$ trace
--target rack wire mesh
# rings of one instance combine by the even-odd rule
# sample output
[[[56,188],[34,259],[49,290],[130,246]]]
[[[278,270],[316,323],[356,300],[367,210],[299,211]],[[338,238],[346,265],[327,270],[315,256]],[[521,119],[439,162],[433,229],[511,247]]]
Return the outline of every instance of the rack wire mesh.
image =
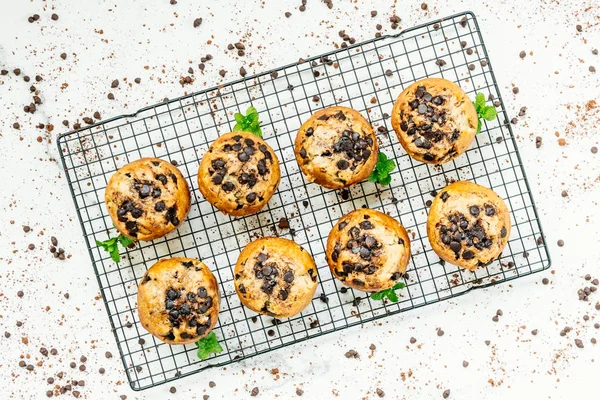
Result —
[[[135,391],[151,387],[216,366],[221,366],[311,338],[465,294],[471,290],[522,277],[549,268],[550,258],[520,157],[475,15],[466,12],[365,42],[227,84],[139,110],[136,114],[117,117],[58,137],[59,151],[128,380]],[[136,308],[137,284],[146,270],[160,258],[182,256],[202,259],[216,274],[222,292],[222,308],[215,331],[225,351],[202,361],[197,358],[194,345],[170,346],[155,339],[140,326]],[[391,128],[389,113],[398,94],[410,83],[432,75],[457,82],[472,99],[479,91],[499,101],[499,118],[487,123],[469,150],[455,160],[441,166],[424,165],[410,158],[399,144]],[[141,157],[159,157],[176,163],[191,186],[192,206],[188,218],[177,231],[155,241],[138,243],[118,265],[94,243],[106,239],[112,225],[102,200],[108,179],[120,167]],[[383,187],[366,181],[347,190],[331,191],[306,182],[294,158],[293,141],[298,128],[315,110],[334,105],[348,106],[361,112],[376,128],[381,150],[393,158],[399,166],[392,175],[392,185]],[[267,207],[257,214],[236,219],[222,214],[202,198],[197,187],[197,170],[203,154],[219,135],[230,131],[235,123],[233,114],[252,105],[259,110],[264,136],[281,160],[282,182]],[[413,253],[398,303],[371,300],[362,292],[346,289],[331,274],[325,262],[324,249],[329,230],[342,215],[360,207],[376,208],[400,220],[411,236]],[[469,180],[493,188],[509,205],[513,227],[507,248],[497,261],[472,273],[441,262],[428,243],[426,232],[427,207],[435,192],[453,180]],[[319,286],[312,302],[300,315],[284,320],[261,316],[243,307],[234,291],[232,270],[240,250],[252,240],[269,234],[291,238],[313,254],[319,270]],[[287,218],[290,229],[281,229],[278,225],[279,218]]]

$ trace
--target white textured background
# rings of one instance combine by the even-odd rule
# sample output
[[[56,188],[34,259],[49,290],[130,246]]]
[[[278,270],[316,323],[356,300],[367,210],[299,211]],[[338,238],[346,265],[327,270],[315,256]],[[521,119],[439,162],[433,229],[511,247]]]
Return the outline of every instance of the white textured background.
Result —
[[[299,1],[202,1],[181,0],[174,6],[167,0],[134,1],[0,0],[0,69],[21,68],[22,76],[0,76],[0,280],[0,373],[3,398],[46,398],[46,378],[64,370],[66,379],[85,379],[80,396],[91,399],[146,398],[249,398],[252,387],[259,387],[259,398],[296,398],[296,386],[304,389],[304,398],[375,399],[379,387],[392,399],[436,399],[448,388],[452,399],[548,399],[571,399],[579,395],[597,396],[600,347],[589,342],[600,333],[593,325],[600,321],[600,312],[594,309],[600,293],[591,294],[589,302],[578,301],[577,290],[590,284],[583,275],[600,278],[598,263],[600,155],[589,150],[599,144],[600,109],[592,102],[598,97],[600,80],[588,67],[600,68],[600,58],[591,52],[600,46],[600,5],[597,0],[529,1],[428,1],[429,11],[420,10],[421,1],[335,1],[331,11],[319,0],[308,0],[306,13],[298,12]],[[54,138],[63,131],[62,120],[74,121],[97,111],[105,118],[239,77],[237,72],[242,65],[252,74],[333,49],[341,29],[359,41],[373,37],[379,22],[391,34],[389,18],[394,11],[408,27],[463,10],[473,10],[477,15],[509,115],[514,117],[523,105],[529,109],[514,128],[554,261],[550,271],[352,329],[176,381],[177,395],[169,394],[169,384],[135,394],[128,387],[69,193],[58,162]],[[53,234],[71,257],[65,261],[54,260],[46,249]],[[31,101],[30,84],[36,85],[43,102],[33,116],[22,111]],[[241,39],[246,43],[246,56],[240,59],[224,52],[228,44]],[[191,65],[196,72],[194,85],[182,88],[178,81]],[[84,372],[68,367],[83,354],[88,358]],[[197,72],[201,56],[213,54],[203,75]],[[58,349],[58,355],[45,358],[38,352],[41,346]],[[21,358],[37,366],[30,372],[17,366]],[[24,83],[23,75],[44,77],[41,83]],[[351,348],[359,352],[360,359],[346,359],[343,354]],[[40,123],[55,125],[52,133],[34,127]],[[498,308],[504,311],[499,323],[491,321]],[[31,24],[26,19],[37,12],[41,20]],[[122,80],[119,89],[110,89],[112,79]],[[574,328],[565,337],[558,333],[566,326]],[[192,22],[202,16],[203,24],[194,30]],[[540,149],[535,148],[535,136],[544,138]],[[223,68],[229,71],[224,80],[217,73]],[[442,338],[435,335],[438,326],[446,332]],[[582,349],[575,347],[576,337],[585,343]],[[21,226],[30,225],[33,230],[25,235]],[[528,52],[524,61],[519,58],[520,50]],[[135,76],[143,79],[140,85],[132,83]],[[35,251],[26,250],[29,243],[37,245]],[[565,240],[564,248],[556,245],[557,239]],[[368,348],[372,342],[378,348],[372,353]],[[117,100],[106,99],[111,90]],[[60,20],[49,20],[54,11]],[[115,356],[106,360],[105,351]],[[540,283],[545,276],[551,284]],[[516,96],[511,87],[520,87]]]

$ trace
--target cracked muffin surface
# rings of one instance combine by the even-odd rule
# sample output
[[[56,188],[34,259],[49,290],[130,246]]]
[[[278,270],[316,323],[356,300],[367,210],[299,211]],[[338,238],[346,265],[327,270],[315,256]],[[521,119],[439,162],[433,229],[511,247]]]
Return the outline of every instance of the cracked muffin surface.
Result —
[[[427,223],[427,232],[432,248],[439,257],[450,263],[469,270],[475,270],[490,263],[500,256],[508,241],[511,228],[510,213],[504,201],[491,189],[466,181],[458,181],[447,186],[437,194],[430,208]]]
[[[242,250],[237,261],[234,272],[234,282],[236,291],[242,303],[255,312],[279,318],[286,318],[300,313],[311,301],[317,286],[318,278],[316,265],[311,255],[294,241],[283,238],[271,237],[264,237],[250,243]]]
[[[397,98],[392,111],[392,126],[396,133],[399,141],[409,155],[419,161],[432,164],[443,164],[457,157],[468,149],[475,137],[478,124],[478,117],[473,103],[459,86],[452,82],[441,78],[428,78],[416,82],[407,87]]]
[[[327,242],[326,258],[332,274],[346,285],[367,292],[375,292],[390,288],[396,284],[403,276],[407,268],[411,254],[409,237],[404,227],[396,220],[388,215],[372,209],[360,209],[351,212],[342,217],[331,230]]]
[[[336,106],[317,111],[301,126],[295,140],[295,153],[297,161],[303,173],[308,181],[313,182],[330,189],[338,189],[348,187],[366,179],[371,173],[377,161],[378,153],[378,145],[374,130],[368,121],[357,111],[346,107]]]
[[[109,214],[115,226],[120,233],[133,239],[147,241],[162,237],[177,228],[186,217],[190,209],[190,193],[187,183],[179,170],[169,162],[156,158],[143,158],[123,166],[111,176],[105,191],[105,203]]]
[[[207,152],[203,157],[198,172],[198,182],[200,191],[207,201],[224,213],[234,216],[240,216],[252,214],[261,210],[268,202],[279,185],[280,177],[279,162],[272,148],[261,138],[251,133],[245,132],[232,132],[221,136],[212,144]]]
[[[142,326],[150,333],[162,341],[171,344],[185,344],[194,342],[209,334],[217,322],[220,305],[220,295],[216,279],[207,266],[199,260],[187,258],[172,258],[158,261],[143,276],[138,287],[138,312]]]

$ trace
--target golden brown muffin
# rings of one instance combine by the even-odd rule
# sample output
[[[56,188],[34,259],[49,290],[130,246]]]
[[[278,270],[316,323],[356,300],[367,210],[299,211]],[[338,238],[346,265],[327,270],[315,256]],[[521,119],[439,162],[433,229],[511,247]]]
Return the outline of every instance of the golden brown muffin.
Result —
[[[399,141],[409,155],[419,161],[432,164],[443,164],[455,158],[467,150],[475,137],[478,124],[478,118],[474,105],[461,88],[453,82],[439,78],[428,78],[416,82],[407,87],[397,98],[392,111],[392,125],[398,137]]]
[[[123,166],[110,178],[105,193],[105,202],[110,216],[115,226],[120,233],[133,239],[148,241],[161,237],[176,229],[186,217],[190,209],[190,192],[186,181],[180,171],[169,162],[155,158],[143,158]]]
[[[430,208],[427,223],[427,232],[432,248],[439,257],[448,262],[466,269],[475,270],[492,262],[499,256],[507,244],[511,228],[510,213],[504,201],[491,189],[466,181],[458,181],[447,186],[437,194]]]
[[[216,279],[206,265],[198,260],[187,258],[172,258],[158,261],[143,276],[138,287],[138,311],[141,324],[150,333],[162,341],[169,344],[185,344],[194,342],[209,334],[217,322],[220,306],[220,295]]]
[[[317,286],[317,269],[314,261],[310,254],[294,241],[282,238],[272,237],[264,237],[250,243],[242,250],[236,263],[234,279],[236,291],[241,301],[245,306],[258,313],[269,315],[278,318],[286,318],[300,313],[311,301]]]
[[[331,230],[327,242],[326,259],[332,274],[346,285],[367,292],[376,292],[393,287],[403,276],[406,270],[411,254],[409,238],[405,229],[397,220],[381,212],[370,209],[360,209],[351,212],[342,217]]]
[[[213,143],[202,159],[198,173],[198,182],[201,193],[209,202],[225,214],[240,216],[256,213],[268,202],[279,185],[280,177],[279,162],[271,147],[261,138],[251,133],[245,132],[232,132],[221,136]]]
[[[336,106],[317,111],[301,126],[295,140],[295,153],[297,161],[308,181],[313,182],[330,189],[338,189],[348,187],[366,179],[371,173],[377,163],[378,151],[378,146],[374,130],[367,120],[357,111],[349,108]]]

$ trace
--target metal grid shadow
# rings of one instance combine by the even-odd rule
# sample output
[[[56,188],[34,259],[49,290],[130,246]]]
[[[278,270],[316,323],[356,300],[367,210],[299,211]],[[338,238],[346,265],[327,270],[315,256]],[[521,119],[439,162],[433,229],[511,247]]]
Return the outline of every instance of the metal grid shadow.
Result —
[[[468,11],[403,31],[397,35],[372,40],[231,83],[148,107],[134,114],[118,117],[60,136],[57,144],[129,383],[134,390],[146,389],[215,366],[221,366],[324,334],[461,295],[473,289],[511,280],[549,268],[550,259],[525,173],[475,16]],[[203,361],[197,359],[194,345],[170,346],[155,339],[140,326],[136,309],[137,284],[147,268],[162,257],[182,256],[202,259],[216,274],[222,293],[222,308],[215,331],[226,351]],[[418,79],[436,76],[458,83],[472,99],[478,91],[493,96],[500,103],[498,120],[486,123],[468,152],[442,166],[425,165],[410,158],[398,143],[389,119],[394,100],[404,87]],[[108,178],[120,167],[141,157],[159,157],[176,163],[191,186],[192,206],[188,218],[177,231],[155,241],[139,243],[118,266],[94,242],[106,239],[112,225],[102,201]],[[306,182],[294,158],[293,141],[298,128],[315,110],[334,105],[348,106],[361,112],[375,126],[381,150],[394,158],[399,168],[394,171],[391,186],[382,187],[366,181],[347,190],[331,191]],[[372,301],[364,293],[344,288],[331,274],[325,262],[324,249],[329,230],[342,215],[362,206],[381,210],[400,220],[412,237],[412,258],[399,303]],[[265,208],[258,214],[235,219],[220,213],[201,197],[197,185],[197,170],[203,154],[219,135],[230,131],[235,123],[233,114],[251,105],[259,110],[264,136],[281,160],[282,179],[278,190]],[[428,243],[425,226],[429,201],[450,180],[469,180],[493,188],[509,205],[513,227],[507,248],[499,260],[472,273],[441,262]],[[261,316],[243,307],[234,291],[232,270],[240,250],[252,240],[269,234],[292,238],[312,253],[317,264],[321,282],[312,303],[299,315],[283,321]],[[290,229],[279,229],[277,223],[281,217],[289,219]]]

